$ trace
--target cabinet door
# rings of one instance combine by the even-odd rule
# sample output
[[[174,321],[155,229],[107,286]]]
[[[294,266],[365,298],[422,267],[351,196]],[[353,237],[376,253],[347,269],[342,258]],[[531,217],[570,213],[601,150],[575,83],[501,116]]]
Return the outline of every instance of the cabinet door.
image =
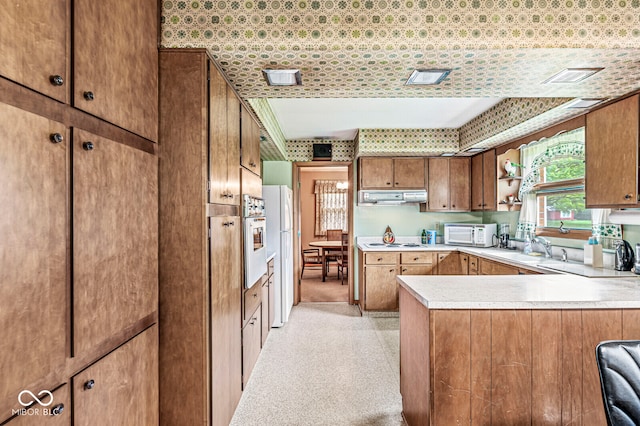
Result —
[[[360,188],[363,189],[389,188],[393,188],[393,159],[384,157],[365,157],[360,159]]]
[[[460,261],[460,256],[458,252],[450,252],[446,253],[438,253],[438,275],[462,275],[462,269]]]
[[[450,202],[450,210],[465,211],[470,211],[470,185],[469,179],[470,169],[469,164],[470,162],[468,158],[451,158],[449,161],[449,180]]]
[[[227,217],[210,217],[211,234],[210,247],[211,327],[211,340],[213,344],[211,350],[212,375],[211,380],[211,397],[213,425],[228,425],[232,417],[241,395],[242,386],[241,311],[241,253],[240,249],[241,237],[241,219],[238,215]]]
[[[75,128],[73,138],[73,208],[74,254],[73,258],[74,278],[73,318],[74,354],[80,355],[140,320],[157,311],[158,261],[158,209],[157,158],[153,155]]]
[[[124,5],[121,0],[74,0],[74,96],[74,106],[151,140],[157,140],[158,112],[158,2],[154,0],[127,1]]]
[[[478,262],[479,260],[477,256],[468,256],[468,274],[471,275],[478,275]]]
[[[391,265],[365,266],[365,310],[373,310],[392,311],[398,309],[398,286],[396,281],[397,267]]]
[[[639,104],[640,94],[628,98],[587,114],[585,141],[586,154],[585,185],[586,204],[587,208],[614,206],[632,206],[638,204],[638,170]]]
[[[519,271],[517,267],[511,266],[503,263],[495,262],[480,258],[478,261],[478,275],[518,275]]]
[[[429,158],[428,177],[428,198],[429,210],[449,210],[449,158]]]
[[[67,204],[68,152],[69,138],[64,125],[4,104],[0,104],[0,125],[4,133],[0,141],[0,249],[0,329],[3,333],[0,343],[0,419],[10,417],[10,408],[16,408],[18,394],[27,384],[35,382],[63,364],[69,347],[67,323],[68,281],[67,271],[68,211]],[[52,134],[59,134],[65,139],[57,144],[50,139]]]
[[[157,425],[159,421],[158,410],[158,346],[157,326],[154,325],[85,370],[72,378],[73,394],[73,406],[74,424],[81,425],[109,426],[114,425]]]
[[[397,158],[393,160],[394,187],[398,188],[415,189],[425,189],[425,158]]]
[[[250,114],[243,105],[240,109],[241,133],[241,165],[257,175],[260,175],[260,149],[259,130],[258,126]]]
[[[231,200],[227,191],[228,156],[226,155],[227,151],[227,133],[229,124],[228,119],[228,111],[226,88],[227,90],[227,83],[211,61],[207,60],[209,64],[209,177],[209,202],[217,204],[231,204]]]
[[[497,207],[496,187],[497,183],[496,154],[494,149],[486,152],[482,154],[483,164],[483,209],[486,210],[495,211]]]
[[[69,90],[69,78],[70,43],[69,39],[70,13],[69,0],[16,0],[3,2],[0,18],[0,75],[26,86],[62,102],[68,102]]]
[[[227,113],[227,143],[226,147],[227,161],[226,191],[230,204],[237,205],[241,204],[240,173],[240,102],[235,93],[230,86],[226,85]],[[258,169],[258,174],[260,174],[259,131],[257,137],[257,154],[255,153]]]
[[[264,346],[269,330],[269,308],[270,310],[269,301],[269,278],[262,284],[262,317],[261,322],[262,320],[261,339],[261,346]]]
[[[484,162],[484,158],[482,154],[478,154],[471,158],[471,211],[480,211],[484,210],[484,203],[485,205],[484,196],[483,179],[484,173],[483,168]]]
[[[432,264],[413,264],[409,265],[401,265],[401,275],[433,275],[436,269],[436,265]]]
[[[242,329],[242,373],[243,387],[245,389],[254,366],[259,356],[261,348],[261,308],[259,307],[252,313],[249,321],[246,326]]]

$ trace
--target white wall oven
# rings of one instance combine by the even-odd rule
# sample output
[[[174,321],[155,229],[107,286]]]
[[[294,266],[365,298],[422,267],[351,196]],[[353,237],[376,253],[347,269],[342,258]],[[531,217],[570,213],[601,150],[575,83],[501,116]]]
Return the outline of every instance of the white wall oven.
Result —
[[[243,195],[243,227],[244,245],[243,249],[244,253],[244,284],[247,289],[256,284],[267,271],[266,234],[266,223],[264,203],[262,199],[247,195]]]

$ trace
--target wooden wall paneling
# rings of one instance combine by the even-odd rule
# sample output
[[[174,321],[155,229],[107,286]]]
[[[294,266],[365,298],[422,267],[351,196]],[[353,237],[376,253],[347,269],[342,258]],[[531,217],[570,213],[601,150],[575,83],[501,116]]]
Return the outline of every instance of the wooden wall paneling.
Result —
[[[159,147],[161,151],[160,172],[160,221],[162,229],[160,243],[160,363],[162,370],[160,381],[160,417],[163,425],[186,424],[206,424],[210,417],[209,372],[209,313],[208,258],[206,229],[207,129],[208,124],[206,83],[207,57],[205,52],[166,50],[160,54],[160,108],[161,114]],[[192,114],[194,108],[202,113]],[[173,186],[170,182],[180,183]]]
[[[463,425],[471,423],[471,379],[470,375],[471,357],[471,318],[469,310],[431,310],[430,315],[430,322],[433,332],[431,343],[432,361],[432,373],[433,384],[432,395],[434,408],[432,414],[432,424],[453,425]]]
[[[622,312],[622,338],[626,340],[640,340],[640,310],[636,309],[623,309]]]
[[[123,329],[130,326],[158,310],[158,186],[158,157],[78,129],[73,129],[73,249],[74,291],[73,310],[74,325],[73,332],[73,352],[79,355],[89,350]],[[88,142],[93,148],[87,148]]]
[[[105,0],[97,2],[92,0],[75,0],[73,14],[74,66],[73,70],[74,90],[73,98],[75,107],[81,109],[153,141],[157,141],[158,131],[158,32],[159,26],[158,11],[159,3],[155,0],[142,0],[128,3],[124,8],[119,0]],[[95,31],[98,24],[103,28],[109,29],[107,37],[103,31]],[[85,96],[85,92],[93,92],[93,100],[88,100]]]
[[[241,301],[241,275],[242,271],[240,259],[241,229],[241,219],[238,215],[228,217],[213,217],[209,218],[212,237],[210,241],[210,256],[211,272],[210,276],[211,298],[211,383],[212,425],[228,425],[241,396],[242,384],[241,368],[242,356],[242,344],[240,311]]]
[[[595,348],[600,341],[622,339],[622,310],[582,310],[583,341],[583,370],[582,405],[583,423],[595,425],[606,424],[598,369],[595,357]]]
[[[582,424],[582,393],[583,379],[582,375],[583,361],[582,312],[579,310],[561,310],[562,320],[562,390],[562,424]]]
[[[0,421],[11,416],[10,408],[20,408],[16,397],[26,386],[43,379],[50,371],[63,365],[70,350],[68,322],[68,302],[69,276],[67,270],[69,239],[68,181],[69,169],[69,134],[64,125],[4,104],[0,104],[0,125],[4,132],[0,142],[0,180],[2,187],[0,194],[0,233],[2,240],[0,247],[0,299],[3,303],[0,313],[0,329],[4,331],[0,343],[0,364],[2,375],[0,382]],[[50,138],[53,133],[59,133],[65,140],[54,144]],[[46,383],[45,388],[51,388],[61,383]]]
[[[470,403],[471,424],[478,425],[488,425],[492,423],[491,414],[491,395],[492,391],[491,368],[491,311],[487,310],[470,310],[470,334],[471,338],[470,347],[471,358],[470,371],[470,382],[471,386]]]
[[[531,417],[531,382],[532,366],[531,335],[531,310],[492,310],[492,333],[492,424],[504,425],[529,424]]]
[[[400,366],[401,370],[400,379],[400,392],[402,396],[403,408],[403,414],[409,425],[430,425],[430,403],[431,399],[429,370],[430,366],[430,335],[429,310],[405,289],[401,286],[399,291],[400,305]]]
[[[70,0],[22,0],[3,3],[3,10],[0,16],[0,55],[3,59],[0,63],[0,75],[24,85],[64,103],[69,102],[70,82],[69,76],[70,62],[70,17]],[[53,84],[51,79],[54,75],[62,78],[62,85]]]
[[[72,378],[74,424],[103,426],[120,425],[158,425],[158,420],[158,337],[157,326],[154,325]],[[92,380],[94,384],[90,387],[86,384]]]
[[[532,425],[562,425],[562,409],[561,405],[562,397],[562,343],[561,312],[557,310],[532,310],[532,368],[531,397]]]

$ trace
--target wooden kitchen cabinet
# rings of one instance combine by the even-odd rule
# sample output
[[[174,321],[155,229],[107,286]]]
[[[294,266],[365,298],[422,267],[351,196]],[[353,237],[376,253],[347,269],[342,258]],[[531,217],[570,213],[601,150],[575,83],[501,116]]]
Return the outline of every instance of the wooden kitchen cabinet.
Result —
[[[19,392],[37,381],[44,390],[59,384],[51,381],[38,382],[51,371],[62,366],[70,344],[67,328],[67,309],[70,278],[67,271],[68,227],[70,218],[67,203],[69,132],[61,123],[0,103],[0,126],[3,130],[3,136],[0,140],[0,180],[2,187],[0,194],[0,289],[0,329],[4,331],[0,343],[0,365],[2,372],[0,383],[0,422],[11,415],[10,409],[23,408],[16,403]],[[54,142],[53,135],[58,135],[63,139],[58,143]]]
[[[400,270],[402,275],[430,275],[435,273],[437,269],[437,255],[433,252],[402,252],[400,255]]]
[[[239,173],[240,165],[238,155],[226,155],[227,164],[207,161],[209,156],[223,154],[222,149],[238,151],[240,128],[238,101],[231,99],[229,93],[235,94],[229,86],[222,88],[212,59],[204,49],[167,49],[160,52],[160,133],[159,147],[163,153],[160,168],[160,262],[160,369],[160,424],[228,425],[240,398],[242,386],[242,291],[241,221],[239,203],[239,190],[233,190],[234,202],[207,193],[207,183],[211,176],[219,176],[216,193],[225,194],[225,188],[236,187],[234,170]],[[218,111],[226,118],[218,120],[213,115],[215,99],[219,111],[223,102],[229,108],[226,112]],[[224,141],[235,146],[223,147]],[[208,94],[209,83],[214,93]]]
[[[70,23],[71,17],[69,0],[17,0],[3,3],[0,19],[0,75],[64,103],[69,101],[70,82],[69,78],[70,68]],[[93,29],[92,33],[104,34]]]
[[[260,129],[258,124],[253,117],[243,105],[240,108],[241,133],[240,131],[241,147],[241,166],[254,173],[259,176],[261,176],[260,150]]]
[[[394,311],[398,309],[398,294],[396,278],[399,268],[398,263],[400,255],[396,252],[361,252],[359,259],[361,266],[363,281],[362,279],[363,310],[380,311]]]
[[[73,62],[73,105],[78,108],[153,141],[158,141],[158,2],[154,0],[127,1],[125,5],[121,0],[74,0],[73,5],[73,37],[74,43]],[[99,28],[108,30],[100,32]]]
[[[247,323],[242,330],[242,381],[243,389],[246,387],[256,362],[260,354],[261,348],[262,315],[260,304],[255,310],[249,314]]]
[[[240,135],[239,131],[240,115],[240,104],[239,100],[222,75],[215,66],[213,62],[209,60],[207,64],[209,78],[208,82],[209,88],[209,116],[204,118],[208,121],[209,141],[209,203],[240,205],[240,172],[238,167],[240,160]]]
[[[478,275],[478,265],[479,259],[477,256],[469,255],[468,258],[468,275]]]
[[[471,157],[471,211],[492,211],[496,210],[496,155],[495,150],[490,150],[480,154]]]
[[[261,296],[262,304],[262,345],[263,347],[273,323],[275,314],[274,309],[274,259],[268,260],[268,269],[267,276],[262,285],[262,298]]]
[[[469,186],[470,170],[470,162],[468,158],[429,158],[428,163],[428,207],[427,211],[466,211],[470,210],[470,190]]]
[[[420,157],[406,158],[376,157],[362,157],[360,161],[359,174],[360,172],[360,189],[388,189],[392,188],[403,189],[425,189],[426,185],[425,179],[426,175],[425,164],[425,159]]]
[[[437,275],[467,275],[469,266],[468,255],[457,252],[439,252],[437,255],[437,262],[438,266],[437,271]]]
[[[639,95],[635,95],[588,113],[586,117],[585,150],[585,192],[587,208],[615,207],[620,208],[639,207],[638,189],[639,172],[638,167],[640,123]]]
[[[158,245],[158,189],[158,158],[154,155],[76,128],[73,132],[73,231],[74,257],[73,261],[74,281],[73,315],[74,321],[73,335],[74,339],[73,351],[76,356],[82,355],[114,336],[121,330],[128,328],[157,311],[158,297],[157,281],[158,277],[157,249]]]
[[[154,325],[72,378],[73,396],[73,409],[74,425],[158,425],[158,327]]]
[[[478,258],[478,275],[519,275],[519,268],[517,267],[494,261],[482,258]]]

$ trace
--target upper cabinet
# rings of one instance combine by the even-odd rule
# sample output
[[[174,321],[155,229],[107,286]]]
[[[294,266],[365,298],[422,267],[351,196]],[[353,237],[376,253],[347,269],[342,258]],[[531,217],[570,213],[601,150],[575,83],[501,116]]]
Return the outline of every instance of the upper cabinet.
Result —
[[[125,6],[121,0],[74,0],[74,29],[73,106],[156,142],[158,131],[158,2],[154,0],[127,1]]]
[[[425,169],[425,159],[421,157],[405,158],[375,157],[361,157],[359,171],[360,181],[360,189],[425,189],[426,185],[425,178],[426,174]]]
[[[470,211],[470,187],[469,183],[470,175],[470,161],[468,157],[459,157],[455,158],[428,158],[428,211]]]
[[[490,150],[471,158],[471,210],[476,211],[491,211],[496,210],[496,155],[495,150]]]
[[[258,124],[244,106],[242,106],[240,115],[241,125],[241,165],[252,172],[259,176],[261,175],[260,152],[260,129]]]
[[[585,178],[586,208],[609,207],[638,207],[638,182],[639,126],[640,114],[639,103],[640,95],[635,95],[588,113],[586,117],[585,152],[586,161]]]
[[[3,3],[0,18],[0,75],[40,92],[61,102],[68,103],[70,86],[69,81],[70,35],[69,29],[70,17],[70,0],[15,0]]]

